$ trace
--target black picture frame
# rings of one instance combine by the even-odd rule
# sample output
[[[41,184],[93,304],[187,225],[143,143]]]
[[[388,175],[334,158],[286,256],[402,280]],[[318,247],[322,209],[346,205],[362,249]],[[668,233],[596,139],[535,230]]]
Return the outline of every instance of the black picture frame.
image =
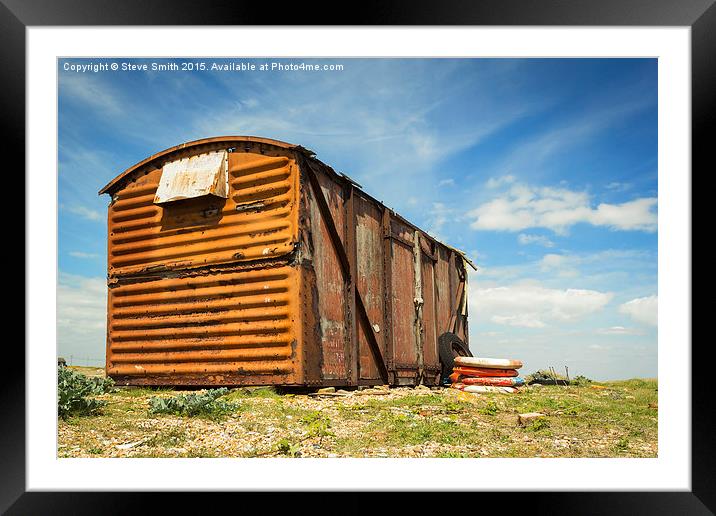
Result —
[[[25,33],[27,26],[200,25],[388,25],[617,26],[682,26],[691,28],[692,133],[692,169],[700,168],[705,174],[716,110],[716,7],[713,0],[540,0],[483,0],[476,2],[414,0],[408,4],[366,2],[345,6],[294,3],[277,8],[267,4],[222,0],[191,2],[187,0],[0,0],[0,66],[4,77],[0,97],[5,133],[3,144],[9,149],[19,149],[25,146]],[[190,496],[177,493],[124,493],[25,492],[25,355],[19,348],[16,356],[4,355],[14,366],[3,370],[0,394],[3,410],[0,420],[0,511],[9,514],[123,514],[148,508],[151,501],[159,501],[163,512],[215,511],[231,493],[203,493]],[[545,514],[712,514],[716,509],[716,474],[713,431],[708,418],[713,405],[708,383],[707,344],[692,346],[692,490],[688,492],[658,492],[510,493],[510,505]],[[402,512],[414,504],[424,511],[433,503],[447,511],[445,494],[417,493],[400,501]],[[355,492],[340,501],[341,513],[376,510]],[[248,508],[254,503],[279,509],[275,495],[238,493],[242,498],[241,507]],[[324,511],[326,500],[306,493],[293,495],[288,503],[297,507],[309,502]],[[481,504],[504,501],[506,494],[479,493]]]

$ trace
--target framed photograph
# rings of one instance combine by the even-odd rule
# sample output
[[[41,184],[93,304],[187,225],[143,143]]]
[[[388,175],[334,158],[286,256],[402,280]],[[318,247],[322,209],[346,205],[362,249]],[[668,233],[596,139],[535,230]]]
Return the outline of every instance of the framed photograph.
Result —
[[[148,491],[481,491],[498,499],[500,491],[531,491],[517,499],[567,513],[588,506],[593,513],[709,513],[716,504],[711,431],[700,414],[708,412],[705,353],[691,339],[691,169],[704,161],[716,87],[713,69],[716,11],[710,1],[644,5],[628,2],[527,5],[523,2],[482,3],[478,6],[416,4],[404,14],[383,5],[374,18],[359,14],[351,27],[282,10],[269,27],[253,6],[228,15],[223,5],[158,2],[135,4],[2,1],[0,38],[7,85],[2,95],[10,148],[25,148],[27,236],[27,331],[24,364],[6,377],[1,509],[11,514],[76,511],[77,491],[88,514]]]

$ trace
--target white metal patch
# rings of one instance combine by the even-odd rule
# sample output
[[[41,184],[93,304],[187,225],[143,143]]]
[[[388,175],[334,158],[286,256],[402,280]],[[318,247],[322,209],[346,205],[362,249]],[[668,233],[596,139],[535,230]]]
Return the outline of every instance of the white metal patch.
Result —
[[[213,195],[228,198],[228,154],[226,150],[221,150],[193,156],[170,162],[164,165],[161,178],[155,196],[154,203],[158,204],[208,195]]]

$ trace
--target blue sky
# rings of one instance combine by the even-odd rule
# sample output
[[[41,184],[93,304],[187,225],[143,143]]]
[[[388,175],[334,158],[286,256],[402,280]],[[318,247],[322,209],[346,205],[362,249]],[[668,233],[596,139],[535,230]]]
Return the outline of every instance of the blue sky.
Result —
[[[366,191],[438,238],[467,252],[480,268],[470,276],[470,347],[478,355],[518,358],[525,362],[525,373],[549,366],[599,379],[657,376],[657,61],[653,59],[231,59],[204,59],[208,66],[211,62],[340,64],[343,70],[323,71],[69,71],[66,65],[131,62],[135,64],[167,63],[171,60],[72,59],[58,61],[59,156],[58,177],[59,228],[58,353],[103,361],[104,349],[107,196],[99,197],[97,191],[125,168],[156,152],[185,141],[217,135],[250,134],[308,146],[323,161],[354,178]]]

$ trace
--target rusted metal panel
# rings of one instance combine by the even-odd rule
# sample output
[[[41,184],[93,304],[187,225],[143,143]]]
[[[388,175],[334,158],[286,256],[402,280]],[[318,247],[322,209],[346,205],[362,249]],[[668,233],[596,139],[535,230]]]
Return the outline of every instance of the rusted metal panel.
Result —
[[[347,351],[349,335],[346,325],[346,300],[345,283],[339,256],[332,242],[329,227],[325,222],[315,195],[310,195],[309,231],[311,240],[312,258],[316,273],[318,318],[322,353],[322,374],[324,379],[347,379],[349,355]],[[318,172],[317,178],[332,218],[334,226],[339,233],[340,241],[346,241],[342,233],[344,229],[344,193],[341,186],[324,173]]]
[[[398,221],[392,220],[393,234],[399,238],[392,238],[392,330],[394,350],[394,359],[396,363],[409,364],[413,374],[417,373],[417,358],[415,338],[415,305],[414,301],[415,287],[413,241],[413,235],[409,228]]]
[[[225,137],[187,143],[158,153],[125,171],[101,191],[113,195],[108,214],[108,303],[107,372],[120,383],[143,385],[368,385],[386,382],[403,385],[437,382],[440,373],[438,335],[453,330],[467,342],[464,257],[457,251],[438,242],[364,192],[354,182],[312,157],[312,153],[301,147],[256,137]],[[212,166],[190,168],[185,165],[200,156],[214,156]],[[180,182],[195,180],[204,185],[188,194]],[[163,174],[179,181],[160,190]],[[225,199],[217,188],[225,176]]]
[[[382,354],[386,356],[384,313],[384,300],[383,239],[381,222],[382,212],[378,206],[358,194],[356,200],[356,222],[355,226],[357,255],[357,289],[362,294],[371,327],[377,336],[377,340]],[[358,326],[360,365],[360,379],[380,379],[380,374],[371,351],[366,329],[362,326]]]
[[[347,346],[349,361],[348,381],[350,385],[357,385],[360,373],[359,353],[360,347],[358,334],[360,321],[357,317],[357,297],[358,293],[356,285],[358,275],[357,270],[356,215],[355,211],[356,203],[354,192],[354,183],[344,184],[345,199],[345,247],[348,260],[348,277],[345,283],[346,297],[346,326],[348,331]]]
[[[390,383],[394,384],[396,380],[396,375],[394,363],[395,351],[393,332],[393,281],[392,277],[393,249],[391,234],[391,212],[387,207],[383,207],[381,219],[381,232],[383,239],[383,289],[384,311],[383,322],[384,320],[383,336],[385,344],[385,350],[386,362]]]
[[[422,354],[424,370],[425,383],[435,383],[434,375],[427,374],[430,367],[439,368],[438,339],[439,336],[435,314],[436,313],[434,263],[431,258],[423,254],[421,258],[422,286],[422,295],[423,303],[421,312],[422,318],[422,322],[421,326],[422,332]]]
[[[156,169],[141,176],[116,193],[109,210],[109,275],[140,273],[159,268],[193,267],[254,260],[284,255],[292,251],[297,234],[296,195],[297,168],[294,161],[285,155],[268,156],[243,152],[235,152],[228,155],[229,197],[206,196],[158,205],[154,201],[162,170]]]
[[[301,352],[295,328],[298,273],[292,266],[277,267],[219,272],[113,284],[109,290],[109,347],[107,359],[107,373],[112,376],[137,377],[187,374],[214,376],[213,383],[235,382],[238,377],[255,377],[248,383],[255,383],[255,378],[263,375],[280,376],[284,384],[301,383]]]

